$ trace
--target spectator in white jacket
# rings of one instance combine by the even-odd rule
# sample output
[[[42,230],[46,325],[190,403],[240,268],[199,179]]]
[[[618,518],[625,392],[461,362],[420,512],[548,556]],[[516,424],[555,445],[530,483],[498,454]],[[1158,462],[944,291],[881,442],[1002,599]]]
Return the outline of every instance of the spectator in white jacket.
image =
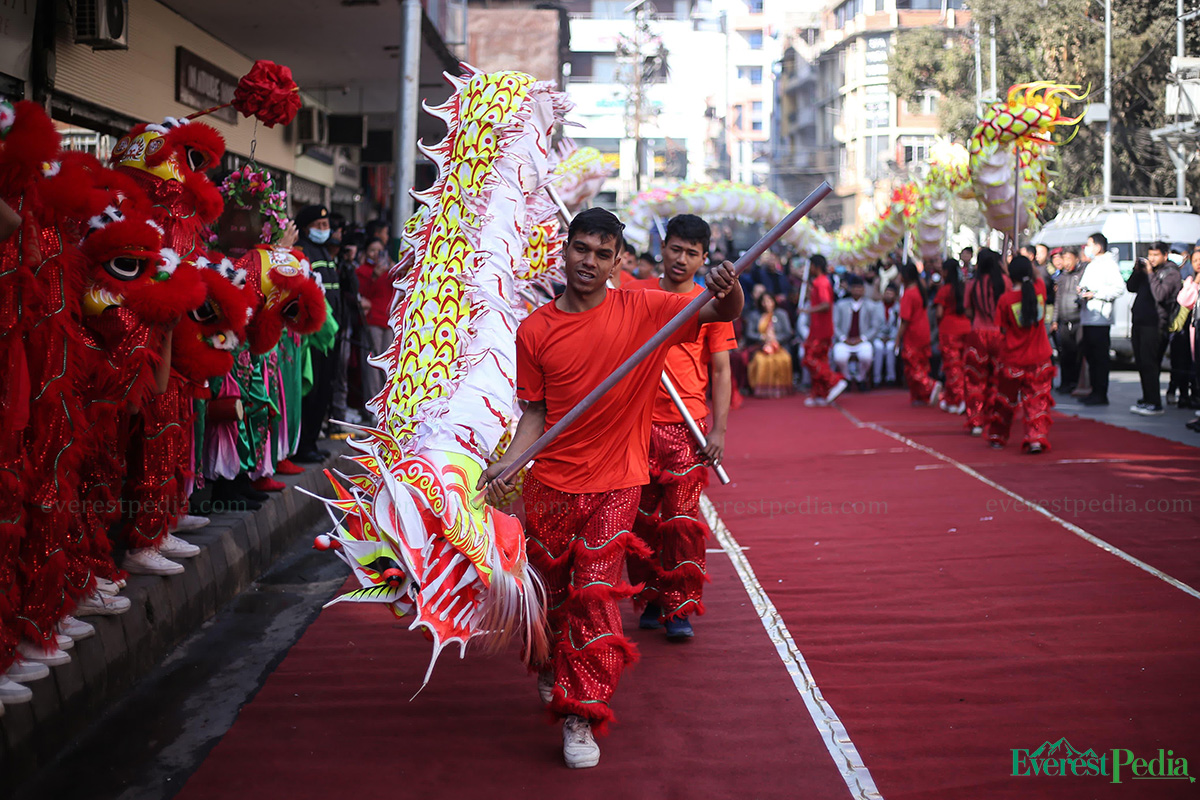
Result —
[[[1081,399],[1082,404],[1092,406],[1105,406],[1109,403],[1107,395],[1109,381],[1111,336],[1110,331],[1113,321],[1113,304],[1126,290],[1119,265],[1114,255],[1108,252],[1108,241],[1102,233],[1094,233],[1088,239],[1086,251],[1091,258],[1079,282],[1078,293],[1085,303],[1081,310],[1082,353],[1087,363],[1092,389],[1091,394]]]
[[[883,325],[882,307],[865,297],[866,288],[860,276],[850,275],[847,280],[849,296],[836,302],[833,309],[834,341],[832,348],[832,357],[839,372],[847,377],[851,374],[848,368],[851,357],[858,357],[858,367],[855,378],[860,390],[871,370],[876,342]]]

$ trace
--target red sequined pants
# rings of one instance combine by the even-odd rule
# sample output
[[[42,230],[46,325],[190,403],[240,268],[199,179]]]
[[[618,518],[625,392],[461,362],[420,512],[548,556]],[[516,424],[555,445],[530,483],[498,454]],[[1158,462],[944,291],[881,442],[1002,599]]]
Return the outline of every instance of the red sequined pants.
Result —
[[[901,357],[904,363],[905,375],[912,400],[916,402],[924,403],[930,401],[935,381],[929,376],[929,364],[931,352],[931,347],[929,343],[918,346],[911,345],[906,337],[901,347]]]
[[[701,462],[695,440],[685,424],[653,424],[649,448],[650,483],[642,487],[635,532],[649,548],[651,555],[646,557],[638,553],[629,553],[627,564],[631,582],[645,584],[645,590],[636,597],[638,608],[652,602],[661,607],[663,619],[673,616],[705,613],[701,600],[706,574],[705,540],[710,530],[700,517],[699,498],[707,482],[707,466]]]
[[[830,368],[829,357],[831,339],[810,336],[805,340],[802,364],[809,371],[811,382],[811,395],[815,398],[824,399],[838,382],[842,380],[842,376]]]
[[[1016,407],[1020,405],[1024,415],[1025,433],[1022,447],[1026,449],[1033,444],[1040,444],[1044,449],[1049,450],[1048,432],[1052,421],[1050,411],[1054,406],[1051,391],[1055,370],[1051,363],[1032,366],[1004,366],[998,372],[998,388],[987,433],[989,441],[1003,444],[1007,443]]]
[[[613,717],[609,703],[624,667],[637,661],[637,648],[624,636],[618,602],[635,594],[638,588],[621,581],[627,548],[641,545],[631,533],[640,492],[638,486],[601,493],[572,494],[550,488],[531,475],[525,479],[524,504],[528,522],[527,547],[529,561],[540,573],[547,591],[547,613],[552,648],[549,663],[535,666],[552,669],[555,683],[550,709],[560,715],[575,714],[590,720],[600,732]]]
[[[961,334],[952,336],[939,336],[939,343],[942,355],[942,367],[945,377],[945,384],[942,397],[948,405],[955,406],[964,401],[965,383],[965,378],[963,356],[964,338]]]
[[[183,380],[172,373],[166,392],[151,397],[144,405],[131,441],[128,463],[127,499],[128,519],[125,528],[125,538],[130,548],[156,547],[168,532],[168,528],[184,511],[183,487],[189,474],[189,442],[192,435],[192,399]]]
[[[965,374],[964,393],[967,406],[966,427],[971,428],[985,428],[991,416],[996,394],[999,374],[999,355],[1002,343],[1002,335],[998,329],[975,329],[966,335],[964,341],[964,354]]]

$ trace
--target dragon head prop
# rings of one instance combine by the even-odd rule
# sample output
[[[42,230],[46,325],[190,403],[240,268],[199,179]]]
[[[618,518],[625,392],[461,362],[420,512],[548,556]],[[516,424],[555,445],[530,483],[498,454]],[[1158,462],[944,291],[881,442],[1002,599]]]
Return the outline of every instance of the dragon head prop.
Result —
[[[205,255],[196,259],[196,266],[205,289],[204,301],[184,316],[175,330],[173,342],[172,367],[194,382],[201,383],[229,372],[234,362],[234,352],[243,340],[251,311],[250,294],[245,290],[246,274],[225,257],[215,262]]]
[[[251,352],[257,355],[267,352],[277,344],[284,329],[302,335],[317,332],[325,322],[326,310],[324,295],[307,259],[299,249],[276,248],[264,245],[253,248],[238,262],[238,267],[245,272],[256,296],[257,303],[247,331]]]
[[[138,124],[116,144],[110,159],[114,166],[142,176],[144,180],[178,185],[173,189],[181,193],[181,202],[193,208],[203,224],[210,224],[219,217],[224,204],[219,191],[205,173],[218,165],[225,150],[224,140],[214,128],[203,123],[168,117],[160,124]]]

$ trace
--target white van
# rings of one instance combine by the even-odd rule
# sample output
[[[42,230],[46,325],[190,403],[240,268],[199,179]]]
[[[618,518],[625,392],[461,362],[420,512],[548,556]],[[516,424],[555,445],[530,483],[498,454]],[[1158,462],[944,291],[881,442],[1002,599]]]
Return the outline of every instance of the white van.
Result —
[[[1188,200],[1114,197],[1106,204],[1098,196],[1065,201],[1057,215],[1029,240],[1031,244],[1044,244],[1050,248],[1072,246],[1083,248],[1091,234],[1099,231],[1107,238],[1110,251],[1114,252],[1126,278],[1131,274],[1135,258],[1145,256],[1151,243],[1161,240],[1169,246],[1174,243],[1194,244],[1200,240],[1200,215],[1194,213]],[[1116,357],[1122,360],[1132,360],[1130,335],[1133,294],[1127,293],[1114,303],[1114,322],[1111,332],[1112,348]]]

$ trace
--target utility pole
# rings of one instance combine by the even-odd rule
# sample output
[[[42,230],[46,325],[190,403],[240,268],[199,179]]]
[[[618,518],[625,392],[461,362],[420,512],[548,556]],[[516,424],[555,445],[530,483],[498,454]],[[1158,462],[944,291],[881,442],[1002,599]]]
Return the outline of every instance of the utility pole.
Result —
[[[1105,49],[1104,53],[1105,67],[1105,106],[1107,111],[1105,125],[1103,159],[1103,201],[1106,206],[1111,201],[1112,193],[1112,78],[1111,74],[1112,62],[1112,0],[1105,0]]]
[[[1186,200],[1186,192],[1185,187],[1187,170],[1191,159],[1182,153],[1183,148],[1181,147],[1179,157],[1172,153],[1172,160],[1176,169],[1177,187],[1176,196],[1177,200],[1182,201]],[[1182,65],[1182,60],[1185,54],[1184,49],[1184,15],[1183,0],[1177,0],[1176,45],[1177,65]],[[1168,150],[1173,150],[1172,145],[1168,144]]]
[[[634,195],[643,191],[646,155],[641,127],[647,112],[647,96],[646,85],[665,64],[667,55],[660,42],[655,49],[655,37],[650,27],[651,5],[644,1],[626,9],[634,11],[634,32],[632,37],[622,36],[616,53],[626,61],[627,67],[625,74],[628,91],[625,108],[626,137],[634,142],[635,159],[634,172]]]
[[[982,119],[983,113],[982,70],[981,43],[981,31],[978,23],[976,20],[973,24],[974,34],[974,47],[976,98],[977,119]]]
[[[990,102],[997,102],[999,99],[997,83],[997,57],[995,27],[995,19],[991,18],[990,27]]]
[[[415,183],[416,151],[418,111],[419,103],[422,9],[420,0],[402,0],[401,56],[399,62],[399,83],[396,132],[396,154],[397,170],[393,208],[392,238],[396,239],[401,236],[404,225],[411,214],[413,202],[410,193]]]

